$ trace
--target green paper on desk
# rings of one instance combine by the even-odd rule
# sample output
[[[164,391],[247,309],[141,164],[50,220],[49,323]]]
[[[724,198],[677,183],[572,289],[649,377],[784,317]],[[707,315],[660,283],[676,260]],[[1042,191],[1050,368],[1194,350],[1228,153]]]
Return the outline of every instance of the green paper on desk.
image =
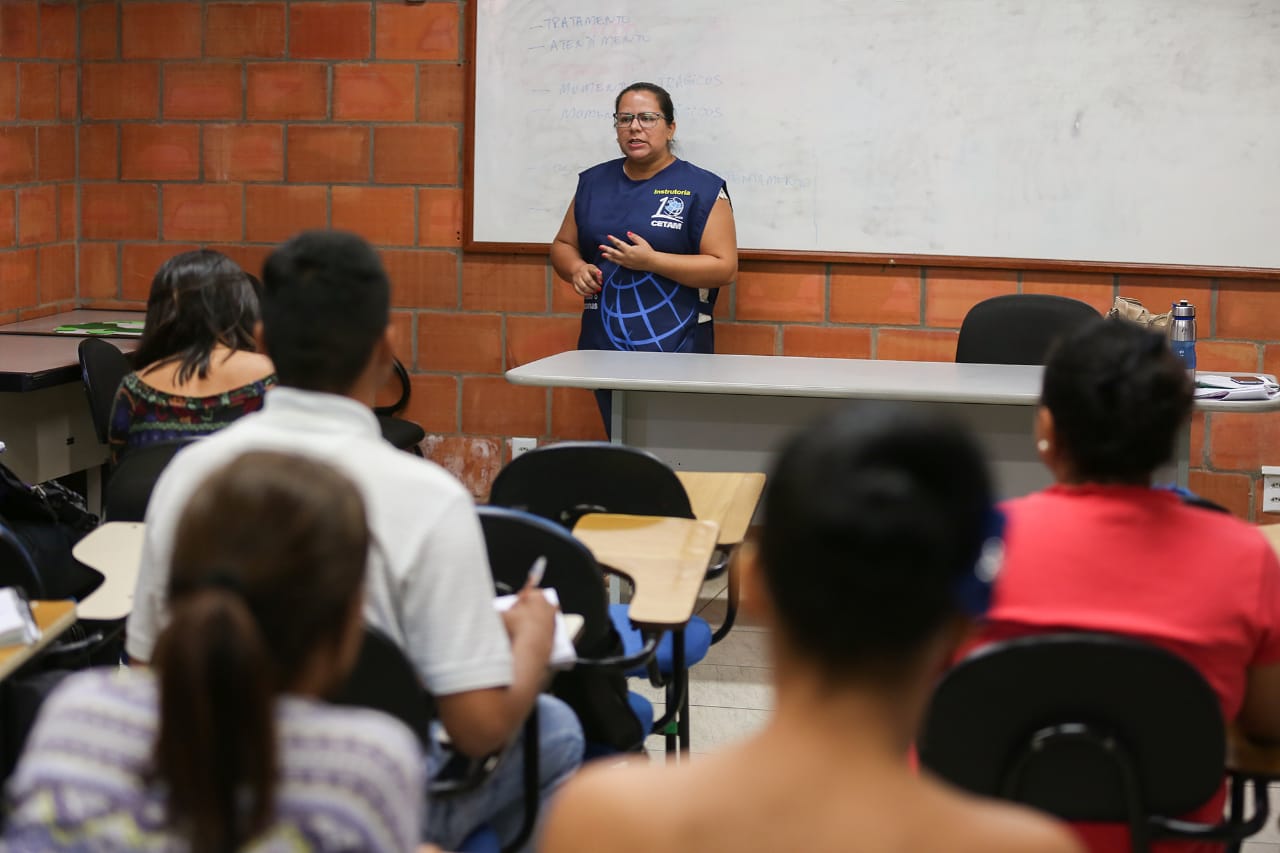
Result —
[[[89,336],[108,336],[141,337],[144,325],[144,320],[131,320],[129,321],[116,321],[94,322],[62,325],[55,327],[53,331],[58,334]]]

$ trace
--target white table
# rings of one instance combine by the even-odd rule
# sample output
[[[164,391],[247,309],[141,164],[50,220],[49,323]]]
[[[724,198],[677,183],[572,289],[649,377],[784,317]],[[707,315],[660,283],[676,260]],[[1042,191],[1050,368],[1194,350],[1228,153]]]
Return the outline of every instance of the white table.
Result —
[[[871,407],[904,404],[960,420],[974,430],[990,461],[1000,496],[1022,495],[1049,485],[1051,477],[1038,458],[1031,432],[1044,369],[1039,366],[971,364],[768,356],[568,351],[508,370],[506,377],[515,384],[613,390],[613,440],[652,451],[677,469],[717,471],[767,471],[781,440],[816,417],[854,399]],[[1175,465],[1157,474],[1158,479],[1187,484],[1189,435],[1185,430]],[[1211,411],[1266,411],[1280,408],[1280,400],[1267,403],[1198,402],[1196,407]]]

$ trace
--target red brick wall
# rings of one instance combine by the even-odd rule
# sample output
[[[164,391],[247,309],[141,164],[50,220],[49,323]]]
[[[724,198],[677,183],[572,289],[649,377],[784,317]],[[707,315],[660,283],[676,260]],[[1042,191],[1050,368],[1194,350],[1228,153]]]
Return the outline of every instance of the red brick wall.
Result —
[[[33,0],[14,0],[0,4],[0,323],[31,317],[72,306],[76,295],[75,252],[76,226],[75,123],[77,116],[77,9],[74,2],[37,2]]]
[[[85,2],[79,6],[80,40],[77,55],[71,3],[0,2],[0,278],[0,317],[59,307],[74,296],[88,304],[138,304],[157,265],[173,252],[196,245],[215,245],[255,269],[271,246],[302,227],[330,226],[356,229],[380,246],[393,281],[400,354],[413,373],[412,416],[428,428],[432,455],[461,475],[477,495],[485,495],[514,435],[548,439],[602,436],[594,405],[587,392],[512,387],[500,375],[509,367],[574,346],[579,303],[542,258],[462,254],[461,148],[464,128],[464,2],[425,3],[252,0],[245,2]],[[1063,293],[1105,309],[1117,293],[1136,297],[1157,311],[1177,297],[1193,300],[1200,312],[1200,364],[1207,369],[1280,371],[1280,288],[1275,283],[1006,271],[894,269],[840,264],[743,262],[739,282],[720,300],[718,342],[722,352],[952,360],[958,323],[970,306],[986,296],[1017,291]],[[1214,416],[1194,422],[1192,486],[1245,517],[1280,521],[1260,514],[1259,465],[1280,462],[1280,416]],[[77,291],[64,273],[74,224],[74,176],[80,189]],[[47,197],[53,185],[61,216],[51,238],[37,199]],[[64,140],[69,121],[77,127],[78,155],[71,170]],[[77,60],[82,89],[75,100]]]

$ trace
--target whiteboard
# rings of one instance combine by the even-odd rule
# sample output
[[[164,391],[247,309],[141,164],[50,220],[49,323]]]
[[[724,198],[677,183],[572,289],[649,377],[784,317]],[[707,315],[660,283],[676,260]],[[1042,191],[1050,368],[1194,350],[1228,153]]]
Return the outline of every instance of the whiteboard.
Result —
[[[477,0],[472,11],[473,105],[469,172],[469,244],[549,244],[575,189],[577,172],[619,154],[610,120],[616,92],[637,79],[664,85],[675,101],[677,155],[724,177],[732,195],[741,249],[907,256],[949,256],[1229,268],[1280,269],[1280,0],[597,0]]]

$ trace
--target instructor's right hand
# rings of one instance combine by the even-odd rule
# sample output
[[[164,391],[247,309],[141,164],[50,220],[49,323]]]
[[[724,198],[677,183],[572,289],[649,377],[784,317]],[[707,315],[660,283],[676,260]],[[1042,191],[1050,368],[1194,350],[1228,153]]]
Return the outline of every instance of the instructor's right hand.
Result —
[[[584,262],[574,273],[570,282],[577,293],[585,297],[599,293],[602,288],[602,272],[596,265]]]

